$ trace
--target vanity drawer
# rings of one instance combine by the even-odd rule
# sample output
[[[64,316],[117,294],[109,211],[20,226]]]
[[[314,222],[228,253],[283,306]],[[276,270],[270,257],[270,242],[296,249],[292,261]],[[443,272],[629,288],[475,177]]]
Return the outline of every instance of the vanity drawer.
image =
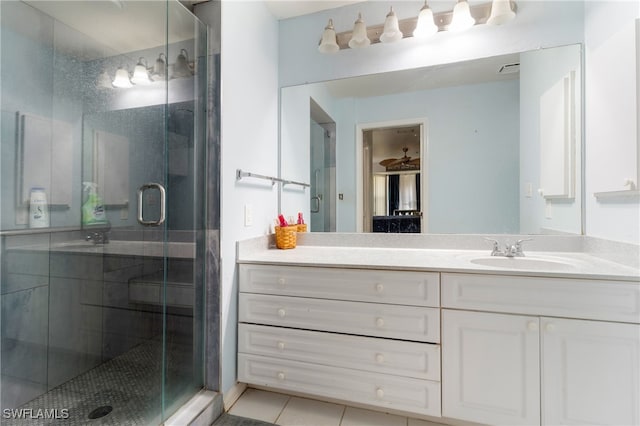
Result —
[[[600,280],[493,275],[442,273],[442,307],[499,312],[588,319],[640,323],[640,284],[632,282]]]
[[[439,273],[356,269],[281,266],[242,264],[240,268],[240,291],[244,292],[342,300],[360,301],[421,306],[438,307],[440,298],[439,289]]]
[[[347,333],[351,334],[391,338],[395,339],[437,343],[440,341],[440,316],[438,308],[431,308],[329,300],[294,297],[240,293],[239,308],[239,322],[274,325],[294,328]]]
[[[440,381],[440,346],[436,344],[408,342],[385,339],[328,333],[248,324],[239,324],[238,352],[243,353],[268,356],[297,361],[376,372],[436,381]]]
[[[431,381],[347,369],[245,354],[238,354],[238,380],[246,383],[347,401],[372,405],[380,407],[439,417],[441,413],[440,383]]]

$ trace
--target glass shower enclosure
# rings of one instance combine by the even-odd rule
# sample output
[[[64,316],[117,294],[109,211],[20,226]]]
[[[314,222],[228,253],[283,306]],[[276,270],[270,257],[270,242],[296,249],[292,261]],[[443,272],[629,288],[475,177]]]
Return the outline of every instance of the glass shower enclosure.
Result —
[[[161,424],[204,385],[203,303],[204,211],[207,28],[177,1],[22,1],[0,2],[0,93],[1,113],[0,182],[0,421],[4,424],[86,424],[94,420],[104,424]]]

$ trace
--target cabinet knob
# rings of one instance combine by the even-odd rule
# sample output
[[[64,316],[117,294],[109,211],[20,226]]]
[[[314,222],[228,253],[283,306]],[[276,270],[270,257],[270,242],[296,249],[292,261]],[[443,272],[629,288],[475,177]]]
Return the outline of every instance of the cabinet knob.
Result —
[[[537,331],[539,327],[538,328],[538,323],[535,321],[530,321],[529,323],[528,321],[527,327],[529,331]]]
[[[556,328],[555,324],[551,323],[547,323],[545,327],[545,331],[548,332],[554,332]]]
[[[283,381],[285,378],[286,377],[284,372],[278,372],[277,375],[277,379],[281,381]]]
[[[286,312],[284,308],[279,308],[281,309],[278,309],[277,313],[279,317],[284,318],[286,316]]]
[[[281,277],[277,279],[277,282],[279,286],[284,286],[286,283],[286,279]]]
[[[383,292],[384,288],[383,284],[377,283],[375,287],[376,291],[376,292],[381,293]]]
[[[277,346],[278,350],[283,351],[285,348],[285,343],[281,341],[280,340],[277,344]]]
[[[382,388],[377,388],[376,390],[376,394],[377,398],[382,399],[384,396],[384,392]]]
[[[375,319],[376,326],[380,328],[384,326],[384,319],[380,317],[379,317]]]
[[[385,358],[383,354],[378,353],[378,354],[375,355],[375,361],[380,364],[384,362]]]

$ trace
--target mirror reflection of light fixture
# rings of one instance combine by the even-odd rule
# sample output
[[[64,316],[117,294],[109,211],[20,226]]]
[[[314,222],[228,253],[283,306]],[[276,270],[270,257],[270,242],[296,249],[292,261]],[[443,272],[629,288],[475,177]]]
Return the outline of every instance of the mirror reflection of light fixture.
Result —
[[[392,7],[387,15],[385,20],[383,33],[380,37],[380,41],[383,43],[391,43],[399,41],[403,38],[403,34],[400,30],[397,16],[395,14]]]
[[[116,72],[115,77],[112,83],[113,86],[119,88],[129,88],[133,87],[133,86],[130,80],[128,71],[120,66]]]
[[[147,60],[140,56],[139,60],[134,69],[132,79],[131,77],[131,82],[137,85],[148,85],[152,83],[149,77],[149,74],[147,68],[146,61]]]
[[[166,57],[164,53],[160,53],[158,58],[156,59],[151,76],[151,80],[158,81],[166,80]]]
[[[321,53],[334,53],[338,51],[339,47],[336,40],[336,34],[333,25],[332,19],[329,19],[328,23],[324,30],[321,42],[318,49]]]
[[[413,36],[417,38],[426,38],[438,32],[438,28],[434,21],[433,13],[427,4],[427,0],[421,9],[418,18],[415,30],[413,32]]]
[[[475,23],[475,19],[471,16],[469,4],[466,0],[458,0],[458,2],[455,6],[453,12],[451,23],[449,27],[449,31],[456,32],[465,30],[472,27]]]
[[[188,53],[185,49],[181,49],[173,68],[173,73],[172,77],[175,78],[189,77],[192,75],[191,70],[189,67],[188,58]]]
[[[500,25],[505,23],[513,19],[516,15],[514,11],[512,10],[510,0],[493,0],[491,8],[491,12],[490,16],[487,21],[487,25]]]
[[[351,39],[348,44],[350,48],[361,48],[369,46],[371,42],[367,34],[367,29],[362,17],[361,13],[358,14],[358,19],[355,21]]]
[[[112,81],[111,77],[109,75],[106,71],[102,71],[96,80],[96,86],[99,88],[113,88]]]

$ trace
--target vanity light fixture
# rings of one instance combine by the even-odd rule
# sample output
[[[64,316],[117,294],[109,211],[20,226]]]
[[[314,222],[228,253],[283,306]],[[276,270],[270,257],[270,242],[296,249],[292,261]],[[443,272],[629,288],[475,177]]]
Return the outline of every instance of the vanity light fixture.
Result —
[[[405,37],[426,38],[439,32],[456,31],[462,31],[476,25],[484,24],[499,25],[509,22],[515,17],[517,10],[516,4],[511,0],[494,0],[480,4],[469,5],[468,0],[457,0],[453,10],[434,13],[429,7],[426,0],[417,17],[398,20],[392,7],[383,24],[366,27],[361,14],[359,14],[352,31],[336,33],[331,19],[323,34],[318,48],[321,53],[330,53],[337,52],[333,42],[325,40],[325,34],[332,41],[334,33],[338,49],[367,47],[371,44],[396,42]],[[328,48],[327,42],[333,46]]]
[[[129,88],[133,87],[133,86],[130,80],[128,71],[124,67],[119,67],[116,72],[115,77],[112,83],[113,86],[119,88]]]
[[[351,48],[363,48],[369,46],[371,42],[367,34],[367,29],[360,12],[356,21],[355,20],[352,36],[347,45]]]
[[[429,7],[426,0],[425,1],[424,5],[420,10],[417,21],[415,30],[413,32],[414,37],[423,39],[428,37],[438,32],[438,26],[435,24],[432,10]]]
[[[139,60],[134,69],[133,75],[131,79],[131,82],[137,85],[148,85],[152,83],[149,77],[149,74],[147,68],[146,59],[140,56]]]
[[[475,19],[472,17],[470,9],[469,4],[466,0],[458,0],[454,8],[452,17],[451,22],[448,29],[453,32],[459,32],[471,28],[475,23]]]
[[[333,20],[329,19],[328,23],[324,30],[321,42],[318,49],[322,53],[333,53],[338,51],[339,47],[336,40],[336,34],[333,25]]]
[[[384,27],[384,31],[379,40],[383,43],[391,43],[399,41],[403,38],[403,34],[400,29],[398,19],[391,6],[390,11],[386,16]]]

